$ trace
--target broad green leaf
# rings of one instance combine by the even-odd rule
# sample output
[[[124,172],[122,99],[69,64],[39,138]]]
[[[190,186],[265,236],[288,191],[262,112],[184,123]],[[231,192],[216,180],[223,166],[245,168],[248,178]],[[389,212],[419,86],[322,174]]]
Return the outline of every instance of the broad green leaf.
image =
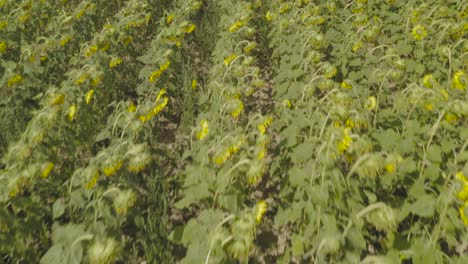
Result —
[[[63,198],[59,198],[54,202],[52,210],[53,212],[53,217],[54,219],[59,217],[62,216],[65,210],[65,205],[64,200]]]
[[[304,247],[302,237],[300,234],[293,234],[291,238],[293,256],[298,257],[303,255],[304,253]]]
[[[429,218],[433,216],[435,210],[434,205],[435,199],[433,196],[429,195],[420,195],[422,196],[418,196],[416,202],[413,203],[411,207],[412,213],[413,213],[419,216]]]
[[[291,154],[291,159],[292,159],[294,163],[302,163],[308,160],[312,155],[314,150],[314,146],[313,144],[309,142],[305,142],[296,147]]]
[[[61,264],[66,263],[66,259],[65,250],[63,244],[56,244],[51,247],[41,259],[40,262],[42,264]]]

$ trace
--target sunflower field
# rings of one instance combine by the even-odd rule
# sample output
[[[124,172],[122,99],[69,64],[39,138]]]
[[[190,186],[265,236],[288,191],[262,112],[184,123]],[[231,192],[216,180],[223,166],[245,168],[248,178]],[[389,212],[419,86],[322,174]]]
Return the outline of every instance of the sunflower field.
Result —
[[[468,263],[468,0],[105,0],[0,0],[0,263],[14,264],[208,263],[402,263],[407,264]]]

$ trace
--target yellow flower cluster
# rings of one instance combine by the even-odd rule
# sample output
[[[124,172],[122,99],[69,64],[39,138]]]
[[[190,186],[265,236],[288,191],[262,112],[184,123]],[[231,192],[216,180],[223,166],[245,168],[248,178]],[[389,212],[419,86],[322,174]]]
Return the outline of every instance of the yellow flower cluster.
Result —
[[[135,104],[134,103],[130,103],[127,108],[127,111],[130,112],[135,112],[137,108]]]
[[[255,42],[249,42],[243,49],[243,51],[247,54],[248,54],[257,47],[257,43]]]
[[[257,223],[260,223],[266,211],[267,211],[268,205],[266,202],[267,201],[261,200],[263,201],[259,201],[256,206],[255,217]]]
[[[353,129],[354,128],[366,128],[368,125],[367,121],[364,119],[360,117],[357,117],[353,118],[349,118],[345,120],[344,125],[347,128]],[[342,121],[338,121],[334,123],[334,126],[338,128],[343,126],[343,122]]]
[[[4,42],[0,42],[0,54],[4,53],[5,52],[7,48],[7,44]]]
[[[85,73],[84,73],[80,75],[80,78],[75,81],[76,86],[77,85],[80,85],[84,83],[89,77],[89,74]]]
[[[191,25],[188,25],[185,27],[184,28],[185,33],[188,33],[189,34],[193,32],[196,28],[197,27],[193,24],[189,24]]]
[[[449,97],[449,95],[446,89],[440,89],[439,91],[445,101],[447,101]]]
[[[328,66],[330,67],[327,67],[324,73],[324,77],[327,79],[331,79],[332,78],[337,74],[337,70],[336,67],[332,66]]]
[[[0,30],[3,30],[8,24],[9,23],[5,20],[1,21],[0,22]]]
[[[284,99],[282,102],[282,106],[287,108],[291,108],[292,106],[292,104],[290,100],[288,99]]]
[[[259,124],[257,128],[258,128],[258,130],[262,135],[265,134],[267,129],[273,120],[273,118],[269,116],[270,117],[267,117],[264,121]]]
[[[65,95],[63,94],[59,94],[53,98],[52,99],[50,102],[50,105],[59,105],[63,104],[65,99]]]
[[[156,115],[160,112],[167,106],[168,102],[168,98],[166,97],[165,96],[162,100],[162,102],[158,104],[148,113],[146,115],[140,116],[140,119],[143,123],[148,121],[150,120]]]
[[[412,29],[412,34],[414,39],[417,40],[421,40],[427,36],[427,31],[425,27],[419,24]]]
[[[289,4],[285,3],[283,3],[279,8],[279,13],[282,14],[286,13],[291,8]]]
[[[91,89],[91,90],[88,91],[85,96],[85,100],[86,104],[88,104],[89,105],[91,101],[95,91]]]
[[[147,153],[142,153],[133,157],[129,160],[128,171],[133,172],[139,172],[143,170],[150,164],[151,160],[151,158],[149,154]]]
[[[181,40],[180,38],[171,36],[171,37],[166,38],[166,41],[172,43],[173,43],[178,47],[180,47],[182,45]]]
[[[7,85],[10,87],[11,87],[17,84],[23,80],[23,77],[21,76],[22,75],[16,74],[7,81]]]
[[[275,19],[276,19],[277,15],[274,13],[270,11],[267,11],[266,15],[265,16],[265,17],[267,21],[271,21]]]
[[[91,56],[98,51],[98,46],[94,45],[91,46],[86,50],[85,55],[86,57],[90,57]]]
[[[166,22],[169,26],[171,24],[174,18],[174,14],[169,14],[166,19]]]
[[[224,59],[224,62],[225,66],[229,66],[231,62],[237,58],[237,55],[236,54],[232,54],[228,56]]]
[[[66,45],[71,39],[72,37],[68,35],[60,39],[60,43],[59,41],[60,46],[62,46],[62,47]]]
[[[150,83],[154,82],[170,67],[171,63],[169,60],[164,63],[164,64],[160,66],[158,70],[155,71],[150,75],[149,80]]]
[[[96,172],[92,177],[90,181],[86,183],[85,188],[89,190],[93,188],[96,184],[99,177],[99,173],[97,170]]]
[[[48,178],[48,177],[53,169],[54,167],[54,163],[50,162],[48,163],[47,163],[41,173],[42,178]]]
[[[245,25],[247,23],[244,21],[236,21],[236,22],[232,24],[229,28],[229,32],[232,33],[237,31]]]
[[[118,58],[113,58],[109,63],[109,67],[112,68],[113,68],[122,63],[122,59],[117,57]]]
[[[236,118],[242,113],[244,109],[244,105],[242,101],[240,100],[238,100],[238,106],[234,109],[235,110],[231,112],[231,116],[235,118]]]
[[[101,83],[102,77],[103,76],[97,76],[97,77],[91,80],[91,85],[95,87],[99,85]]]
[[[106,176],[111,176],[115,174],[121,168],[123,164],[123,161],[121,160],[115,160],[113,161],[109,161],[105,163],[107,163],[104,168],[103,171]]]
[[[346,151],[348,149],[352,142],[351,133],[351,128],[348,127],[343,130],[343,137],[338,143],[337,147],[340,153],[342,153]]]
[[[397,165],[404,159],[400,156],[398,155],[390,155],[386,158],[385,163],[385,169],[387,172],[388,173],[393,173],[396,169]]]
[[[448,113],[445,115],[445,119],[448,123],[453,124],[457,123],[459,119],[458,116],[452,113]]]
[[[461,90],[465,90],[467,88],[468,84],[468,77],[464,71],[460,70],[459,70],[454,73],[452,82],[452,86],[457,89]]]
[[[377,104],[376,98],[373,96],[371,96],[367,98],[366,102],[365,107],[370,111],[374,110],[376,108]]]
[[[356,52],[363,46],[363,42],[362,41],[358,41],[354,43],[352,47],[352,51],[355,52]]]
[[[139,117],[140,119],[143,123],[150,120],[155,116],[161,112],[167,105],[169,100],[167,96],[165,96],[166,92],[166,89],[163,88],[158,94],[157,98],[156,99],[157,104],[156,105],[150,112],[145,115],[143,115]]]
[[[77,109],[76,105],[71,105],[68,110],[68,115],[67,113],[69,121],[72,121],[76,115],[77,111]]]
[[[199,140],[203,140],[208,135],[209,131],[209,124],[207,120],[206,119],[202,119],[204,120],[201,120],[199,125],[198,132],[196,134],[197,139]]]
[[[462,185],[462,186],[461,190],[457,193],[457,198],[461,200],[464,204],[459,207],[459,211],[461,218],[466,226],[467,224],[468,226],[468,178],[461,171],[456,174],[456,179],[460,181]]]
[[[341,88],[346,89],[348,90],[353,88],[352,82],[349,80],[344,80],[343,82],[342,80],[341,86],[340,84]]]
[[[214,162],[218,165],[221,165],[226,162],[229,158],[240,150],[240,148],[244,142],[244,140],[246,139],[242,138],[235,143],[229,146],[223,150],[217,155],[216,154],[213,158]]]
[[[423,81],[423,85],[428,88],[433,88],[434,86],[437,82],[432,74],[426,74],[425,76],[424,74]]]

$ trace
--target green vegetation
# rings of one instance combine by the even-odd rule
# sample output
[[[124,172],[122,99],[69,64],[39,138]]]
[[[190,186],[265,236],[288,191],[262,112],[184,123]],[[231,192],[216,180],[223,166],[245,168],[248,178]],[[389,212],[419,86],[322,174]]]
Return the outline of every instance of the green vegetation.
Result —
[[[94,263],[468,263],[468,4],[466,0],[429,1],[409,0],[284,0],[272,1],[250,0],[0,0],[0,258],[2,263]]]

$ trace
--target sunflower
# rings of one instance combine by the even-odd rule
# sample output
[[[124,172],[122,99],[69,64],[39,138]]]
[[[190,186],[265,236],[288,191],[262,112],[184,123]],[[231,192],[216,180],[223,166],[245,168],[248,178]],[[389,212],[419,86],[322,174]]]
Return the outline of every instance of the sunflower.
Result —
[[[117,242],[113,239],[107,239],[103,241],[97,241],[92,244],[88,251],[88,256],[91,264],[104,264],[113,263],[115,260],[117,256]]]
[[[237,58],[237,55],[236,54],[232,54],[224,58],[224,62],[225,66],[229,66],[231,62]]]
[[[412,30],[412,34],[414,39],[417,40],[421,40],[426,37],[428,33],[427,32],[426,28],[420,24],[417,24]]]
[[[428,88],[433,88],[434,86],[437,82],[432,74],[426,74],[425,76],[424,74],[423,81],[423,85]]]
[[[131,190],[125,190],[123,191],[119,191],[118,195],[115,197],[113,202],[114,208],[117,214],[126,214],[129,208],[130,208],[134,205],[136,201],[136,197],[135,193]]]
[[[48,177],[53,169],[54,167],[54,163],[50,162],[48,162],[43,168],[42,172],[41,173],[41,177],[44,178],[48,178]]]
[[[115,174],[121,168],[123,164],[123,162],[122,160],[115,157],[111,157],[104,161],[104,167],[103,171],[106,176],[111,176]]]
[[[201,120],[198,128],[198,132],[196,134],[196,138],[199,140],[203,140],[208,135],[209,131],[209,124],[207,120],[206,119],[202,119],[204,120]]]
[[[75,117],[77,112],[77,108],[76,105],[72,104],[74,105],[71,105],[68,109],[68,115],[67,113],[69,121],[72,121]]]
[[[268,206],[267,202],[263,200],[262,200],[257,203],[255,213],[255,218],[257,223],[260,223],[263,217],[263,216],[267,210]]]
[[[454,73],[452,83],[452,87],[453,87],[460,90],[465,90],[468,84],[468,77],[467,77],[465,72],[461,70],[459,70]]]
[[[86,104],[88,104],[89,105],[91,101],[95,91],[91,89],[91,90],[88,91],[85,96],[85,100]]]

